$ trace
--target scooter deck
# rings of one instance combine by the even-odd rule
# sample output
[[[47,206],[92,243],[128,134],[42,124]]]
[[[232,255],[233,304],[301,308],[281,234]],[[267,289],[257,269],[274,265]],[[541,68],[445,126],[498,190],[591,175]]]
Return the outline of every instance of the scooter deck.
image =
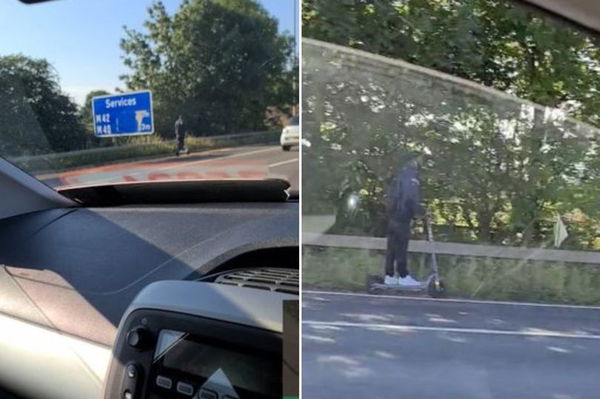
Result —
[[[382,283],[375,283],[368,286],[368,291],[370,294],[391,295],[398,295],[396,296],[421,294],[426,295],[427,293],[427,286],[423,284],[423,285],[413,287],[395,286],[386,285]]]
[[[393,295],[412,295],[419,294],[428,295],[428,285],[431,277],[417,286],[411,286],[389,285],[384,284],[382,278],[378,276],[369,276],[367,280],[367,288],[368,292],[372,294]]]
[[[371,289],[375,289],[389,291],[410,291],[412,292],[417,291],[421,291],[427,288],[427,284],[423,283],[417,286],[403,286],[397,285],[397,286],[382,284],[384,283],[374,283],[370,285]]]

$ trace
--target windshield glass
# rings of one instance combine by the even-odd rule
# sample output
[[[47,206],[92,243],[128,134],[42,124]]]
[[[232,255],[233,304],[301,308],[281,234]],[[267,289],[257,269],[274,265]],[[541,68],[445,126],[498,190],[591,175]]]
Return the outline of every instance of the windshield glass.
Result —
[[[245,0],[173,1],[67,0],[30,5],[11,0],[0,4],[0,21],[6,40],[0,41],[0,156],[51,186],[58,188],[109,183],[182,180],[283,178],[298,189],[298,148],[282,151],[279,134],[289,119],[297,115],[298,91],[297,1]]]
[[[600,48],[597,35],[521,3],[481,0],[427,0],[338,2],[305,1],[303,12],[303,138],[310,144],[303,148],[303,272],[304,296],[303,391],[306,396],[325,397],[369,396],[373,391],[382,397],[457,398],[587,398],[596,379],[588,371],[588,352],[599,348],[582,342],[599,333],[598,308],[566,309],[564,304],[600,305],[600,206],[600,159],[598,155],[600,87]],[[447,296],[451,301],[431,300],[428,296]]]

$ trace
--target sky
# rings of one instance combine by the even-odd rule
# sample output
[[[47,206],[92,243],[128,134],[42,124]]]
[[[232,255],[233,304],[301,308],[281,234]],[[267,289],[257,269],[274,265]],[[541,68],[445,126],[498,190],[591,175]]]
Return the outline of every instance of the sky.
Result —
[[[123,53],[119,46],[120,39],[124,37],[123,26],[140,30],[144,21],[147,17],[147,9],[153,0],[60,0],[34,5],[26,6],[16,0],[0,0],[0,56],[19,53],[36,58],[46,58],[59,73],[61,88],[82,106],[87,92],[102,89],[113,93],[115,87],[124,87],[118,76],[128,72],[122,61]],[[259,0],[265,9],[279,21],[279,31],[291,33],[298,24],[294,24],[295,8],[298,4],[298,0]],[[179,7],[181,0],[163,0],[168,12],[173,14]]]

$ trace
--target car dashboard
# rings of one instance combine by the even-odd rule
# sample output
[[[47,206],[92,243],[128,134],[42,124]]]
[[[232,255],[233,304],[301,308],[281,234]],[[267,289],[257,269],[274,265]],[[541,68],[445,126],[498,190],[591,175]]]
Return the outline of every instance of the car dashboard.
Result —
[[[251,354],[263,353],[281,339],[281,301],[299,298],[298,202],[214,203],[51,209],[0,220],[0,365],[0,386],[25,398],[183,397],[237,397],[206,386],[202,394],[199,377],[210,380],[212,376],[194,376],[195,366],[174,371],[178,378],[161,375],[159,370],[175,370],[161,357],[148,361],[165,334],[183,334],[185,345],[214,355],[232,348],[244,348],[245,359],[253,359]],[[125,344],[130,331],[144,325],[142,319],[150,324],[145,333],[152,343],[144,352]],[[240,397],[271,397],[262,387],[241,384],[235,391]],[[131,359],[138,368],[133,386],[122,388],[132,381],[122,379],[130,374],[126,367],[116,372],[115,365],[126,366],[120,357]],[[157,384],[158,375],[172,380],[173,386],[166,391]],[[273,352],[270,359],[256,358],[251,361],[271,363],[281,353]],[[147,289],[164,301],[151,303]],[[243,337],[241,342],[223,339],[229,336]],[[215,376],[211,383],[222,381],[222,376]],[[146,307],[133,308],[137,301]],[[141,353],[146,357],[141,360],[135,356]],[[189,366],[191,359],[181,361]]]

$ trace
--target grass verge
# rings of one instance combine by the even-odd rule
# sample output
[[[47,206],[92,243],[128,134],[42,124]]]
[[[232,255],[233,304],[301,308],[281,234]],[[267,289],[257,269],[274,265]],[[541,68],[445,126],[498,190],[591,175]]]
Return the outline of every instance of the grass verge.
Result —
[[[440,273],[446,285],[448,295],[454,297],[483,299],[590,305],[600,305],[600,268],[596,265],[489,258],[437,255]],[[383,275],[384,252],[376,250],[329,248],[309,246],[303,248],[303,285],[310,288],[365,292],[367,275]],[[409,257],[409,266],[412,274],[421,279],[426,278],[430,269],[430,255],[411,253]]]
[[[103,165],[118,161],[125,161],[169,155],[174,153],[175,141],[164,141],[157,139],[150,142],[132,145],[127,145],[51,154],[27,157],[9,158],[8,160],[19,168],[36,173],[51,171],[59,171],[78,167]],[[237,146],[257,144],[275,144],[279,138],[280,130],[227,136],[197,137],[188,137],[185,144],[191,152],[203,151],[231,146]]]

